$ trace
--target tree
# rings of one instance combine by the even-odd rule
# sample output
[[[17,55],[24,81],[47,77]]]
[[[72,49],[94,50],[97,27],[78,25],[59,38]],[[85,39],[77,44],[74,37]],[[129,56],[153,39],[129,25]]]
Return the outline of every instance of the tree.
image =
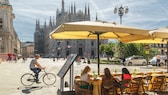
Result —
[[[109,56],[107,57],[113,57],[114,55],[113,47],[115,47],[115,44],[114,43],[111,43],[107,44],[102,44],[100,47],[100,51],[105,53],[105,54]]]

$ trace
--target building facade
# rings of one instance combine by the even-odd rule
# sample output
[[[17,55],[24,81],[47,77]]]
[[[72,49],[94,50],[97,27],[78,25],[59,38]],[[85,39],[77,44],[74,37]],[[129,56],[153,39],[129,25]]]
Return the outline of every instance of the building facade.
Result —
[[[48,25],[47,25],[45,20],[44,25],[41,25],[39,20],[36,21],[36,30],[34,34],[35,48],[35,52],[47,57],[66,57],[70,54],[72,53],[76,53],[82,56],[96,56],[97,54],[97,40],[59,40],[50,39],[49,37],[49,33],[50,33],[57,27],[62,24],[66,22],[87,21],[90,21],[91,16],[90,15],[90,10],[89,6],[85,5],[84,7],[84,11],[80,10],[77,11],[76,6],[75,4],[71,4],[71,6],[68,10],[67,12],[65,9],[65,4],[64,0],[62,0],[62,4],[61,2],[62,7],[59,11],[59,9],[56,10],[56,16],[55,18],[50,17],[50,20]],[[107,43],[107,40],[101,40],[101,43]]]
[[[13,20],[15,17],[16,16],[12,13],[13,9],[8,0],[0,0],[0,54],[20,54],[21,52],[20,41],[16,32],[13,25]]]
[[[34,42],[21,42],[21,46],[22,50],[21,48],[22,54],[20,54],[24,57],[34,57]]]

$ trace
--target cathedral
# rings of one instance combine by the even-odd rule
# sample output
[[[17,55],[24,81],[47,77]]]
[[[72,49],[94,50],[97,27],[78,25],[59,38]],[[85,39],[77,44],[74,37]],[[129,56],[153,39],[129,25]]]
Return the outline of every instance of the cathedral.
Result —
[[[34,35],[35,49],[34,49],[36,54],[37,53],[45,57],[67,57],[69,54],[74,53],[78,54],[81,56],[90,56],[95,57],[97,54],[97,40],[62,40],[50,39],[49,37],[49,33],[50,33],[57,27],[62,24],[66,22],[87,21],[90,21],[91,16],[90,15],[90,10],[89,6],[85,5],[84,7],[84,11],[75,9],[77,8],[75,4],[71,4],[70,8],[67,11],[65,8],[65,4],[64,0],[62,0],[61,6],[62,4],[60,11],[58,8],[56,11],[56,17],[50,17],[49,25],[48,23],[47,25],[46,20],[43,25],[41,25],[39,20],[36,20],[36,26]],[[103,42],[105,41],[100,40]]]
[[[13,20],[15,17],[16,16],[12,13],[13,11],[13,9],[9,2],[9,0],[0,0],[0,57],[1,59],[4,55],[5,53],[5,55],[10,54],[19,54],[21,53],[21,49],[20,44],[21,43],[15,30],[13,24]]]

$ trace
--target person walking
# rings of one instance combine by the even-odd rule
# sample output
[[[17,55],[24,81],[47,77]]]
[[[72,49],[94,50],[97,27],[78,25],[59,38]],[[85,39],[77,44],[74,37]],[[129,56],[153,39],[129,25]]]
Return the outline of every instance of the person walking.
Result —
[[[156,65],[159,66],[160,66],[160,55],[158,55],[156,56],[157,60]]]

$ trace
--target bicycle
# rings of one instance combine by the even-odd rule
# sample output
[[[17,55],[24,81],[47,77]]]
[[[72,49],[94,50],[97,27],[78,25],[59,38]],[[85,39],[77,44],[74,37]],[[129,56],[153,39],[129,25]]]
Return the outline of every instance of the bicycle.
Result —
[[[47,85],[52,85],[56,82],[56,78],[55,74],[51,73],[47,73],[44,69],[43,71],[40,71],[45,73],[41,74],[39,72],[39,78],[38,79],[42,78],[43,83]],[[21,83],[25,86],[29,86],[33,85],[34,82],[37,82],[35,81],[36,77],[35,79],[35,74],[33,73],[34,74],[30,73],[26,73],[22,75],[20,79]]]

